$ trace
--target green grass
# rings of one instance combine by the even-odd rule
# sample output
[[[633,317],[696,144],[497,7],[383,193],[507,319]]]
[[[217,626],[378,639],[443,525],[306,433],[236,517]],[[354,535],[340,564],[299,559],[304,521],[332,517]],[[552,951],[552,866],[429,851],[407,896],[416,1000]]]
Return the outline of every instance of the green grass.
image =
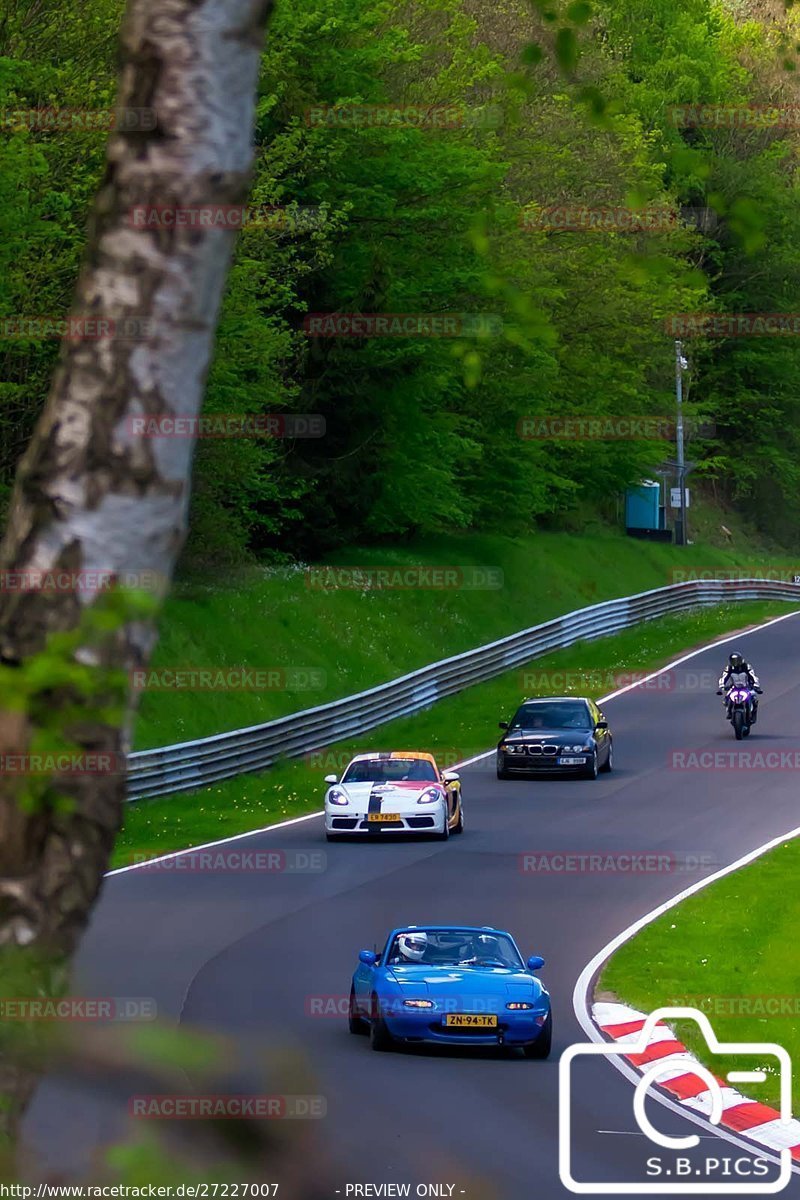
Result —
[[[780,562],[743,542],[740,550],[696,545],[685,548],[642,542],[601,527],[586,534],[542,533],[522,538],[470,535],[443,537],[385,549],[351,548],[328,559],[343,565],[448,565],[492,567],[503,572],[501,590],[314,591],[308,587],[303,567],[241,572],[225,586],[182,583],[167,602],[153,669],[245,667],[264,670],[313,668],[322,674],[322,685],[305,690],[278,688],[259,691],[144,689],[134,742],[139,749],[183,741],[272,719],[368,688],[443,657],[455,654],[582,606],[670,583],[673,568],[794,567],[788,559]]]
[[[132,862],[135,855],[161,853],[222,838],[321,808],[324,774],[340,771],[354,751],[377,748],[424,748],[434,752],[446,766],[490,748],[498,738],[497,721],[511,714],[525,691],[535,691],[524,678],[525,672],[571,672],[629,673],[652,669],[676,657],[682,648],[699,646],[727,631],[739,629],[788,611],[786,603],[749,602],[701,610],[648,623],[614,636],[553,653],[484,684],[477,685],[436,704],[432,709],[385,725],[363,736],[358,742],[343,742],[325,751],[314,761],[286,761],[263,774],[242,776],[193,793],[139,802],[128,807],[125,827],[116,844],[115,866]],[[572,690],[585,692],[587,687],[578,680]],[[610,683],[595,694],[605,694],[614,688]]]
[[[800,873],[800,841],[795,840],[683,902],[645,929],[613,956],[600,978],[599,994],[613,996],[647,1013],[664,1004],[681,1002],[706,1012],[720,1041],[758,1041],[779,1043],[789,1051],[793,1061],[793,1113],[800,1113],[800,955],[797,932],[800,927],[800,893],[796,884]],[[720,1075],[719,1059],[712,1063],[693,1022],[677,1022],[680,1039]],[[777,1076],[771,1071],[765,1084],[745,1084],[741,1090],[749,1097],[777,1106],[779,1099]],[[769,1015],[756,1009],[776,997],[791,1000],[792,1015]],[[739,1059],[739,1069],[748,1069],[744,1059]],[[725,1060],[725,1070],[736,1060]]]

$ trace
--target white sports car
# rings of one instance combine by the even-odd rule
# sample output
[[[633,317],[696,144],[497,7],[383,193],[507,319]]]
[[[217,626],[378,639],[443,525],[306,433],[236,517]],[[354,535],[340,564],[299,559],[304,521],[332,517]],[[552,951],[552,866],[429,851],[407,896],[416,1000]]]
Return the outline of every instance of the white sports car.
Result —
[[[464,828],[459,775],[452,771],[440,772],[432,755],[418,752],[374,752],[354,756],[340,780],[334,775],[325,776],[325,782],[329,785],[325,798],[325,828],[328,841],[356,835],[377,837],[392,833],[427,833],[439,839],[445,839]]]

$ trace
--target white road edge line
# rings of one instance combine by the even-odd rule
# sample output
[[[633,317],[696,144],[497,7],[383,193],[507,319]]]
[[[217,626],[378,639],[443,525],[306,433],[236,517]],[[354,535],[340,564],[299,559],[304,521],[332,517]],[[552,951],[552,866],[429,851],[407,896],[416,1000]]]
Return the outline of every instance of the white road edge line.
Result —
[[[607,1040],[592,1018],[589,1009],[589,994],[593,980],[604,963],[622,946],[648,925],[687,899],[792,840],[800,837],[800,826],[785,834],[775,838],[726,867],[693,885],[648,913],[612,940],[592,958],[580,975],[573,993],[573,1009],[582,1028],[592,1042],[599,1043]],[[750,1152],[759,1150],[759,1156],[778,1164],[781,1160],[762,1146],[756,1146],[703,1119],[661,1093],[653,1092],[652,1098],[702,1128]],[[608,1061],[635,1085],[640,1081],[641,1075],[627,1063],[609,1054]],[[800,1173],[800,1163],[793,1167],[794,1173]]]
[[[596,954],[583,970],[573,991],[573,1007],[577,1020],[591,1041],[598,1043],[606,1040],[602,1032],[594,1023],[589,1008],[589,993],[594,979],[605,962],[622,946],[648,925],[690,897],[748,865],[789,841],[800,837],[800,826],[782,835],[776,837],[724,868],[684,890],[642,917],[613,939]],[[653,1099],[705,1130],[735,1145],[779,1165],[780,1159],[763,1146],[759,1146],[710,1123],[662,1093],[653,1092]],[[742,634],[734,634],[686,655],[642,680],[611,693],[601,703],[613,698],[706,651],[745,637],[798,614],[794,612],[771,620]],[[613,1055],[607,1060],[633,1084],[639,1083],[640,1074],[630,1065]],[[795,1174],[800,1173],[800,1163],[792,1167]]]
[[[736,862],[694,885],[649,913],[620,934],[597,953],[581,974],[573,991],[573,1006],[576,1017],[590,1040],[597,1042],[605,1040],[588,1012],[588,992],[595,974],[611,954],[648,924],[690,896],[752,862],[787,841],[800,836],[798,828],[760,847]],[[598,703],[605,703],[710,650],[747,637],[800,614],[800,609],[771,619],[746,631],[732,634],[697,649],[652,672],[643,679],[618,689],[599,699]],[[324,811],[316,811],[296,818],[175,852],[107,872],[105,877],[118,875],[173,858],[287,827],[324,816]],[[778,1164],[780,1160],[769,1152],[714,1126],[659,1092],[653,1096],[660,1103],[701,1128],[751,1153],[759,1148],[761,1157]],[[634,1086],[640,1077],[628,1064],[611,1057],[610,1061]],[[496,753],[494,748],[453,765],[458,768],[470,765]],[[794,1166],[794,1173],[800,1172],[800,1167]]]
[[[317,811],[263,827],[200,845],[186,848],[122,867],[112,869],[105,873],[105,877],[113,876],[150,866],[156,863],[167,861],[186,854],[190,854],[243,839],[302,823],[324,815],[324,811]]]
[[[200,845],[189,847],[135,863],[112,869],[105,873],[106,878],[151,866],[157,863],[171,860],[186,854],[194,853],[291,826],[317,818],[324,817],[324,810],[319,810],[311,813]],[[700,654],[731,641],[748,636],[779,622],[800,614],[800,609],[766,621],[743,634],[734,634],[691,652],[655,671],[641,680],[623,687],[601,698],[598,703],[604,703],[649,681]],[[455,764],[452,769],[458,769],[470,765],[494,754],[493,748]]]

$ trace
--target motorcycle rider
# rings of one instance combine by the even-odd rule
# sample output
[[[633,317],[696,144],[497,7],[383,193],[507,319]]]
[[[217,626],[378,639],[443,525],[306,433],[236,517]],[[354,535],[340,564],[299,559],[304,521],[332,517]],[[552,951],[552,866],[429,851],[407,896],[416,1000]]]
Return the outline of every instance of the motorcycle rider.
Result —
[[[756,723],[757,718],[758,702],[757,696],[763,693],[759,680],[752,667],[739,651],[732,651],[718,683],[718,695],[725,695],[727,716],[730,720],[731,712],[730,691],[736,688],[747,688],[753,693],[752,710],[752,724]]]

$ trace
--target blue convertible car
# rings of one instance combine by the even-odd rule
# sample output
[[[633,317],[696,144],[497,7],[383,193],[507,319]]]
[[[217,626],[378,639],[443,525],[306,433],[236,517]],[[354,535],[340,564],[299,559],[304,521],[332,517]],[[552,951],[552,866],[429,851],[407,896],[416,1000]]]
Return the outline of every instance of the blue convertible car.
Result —
[[[349,1011],[349,1029],[353,1034],[368,1030],[373,1050],[388,1050],[395,1042],[520,1047],[528,1058],[545,1059],[551,1051],[552,1021],[550,996],[534,973],[545,964],[538,955],[524,962],[511,934],[488,927],[407,926],[391,931],[382,954],[362,949],[352,982]]]

